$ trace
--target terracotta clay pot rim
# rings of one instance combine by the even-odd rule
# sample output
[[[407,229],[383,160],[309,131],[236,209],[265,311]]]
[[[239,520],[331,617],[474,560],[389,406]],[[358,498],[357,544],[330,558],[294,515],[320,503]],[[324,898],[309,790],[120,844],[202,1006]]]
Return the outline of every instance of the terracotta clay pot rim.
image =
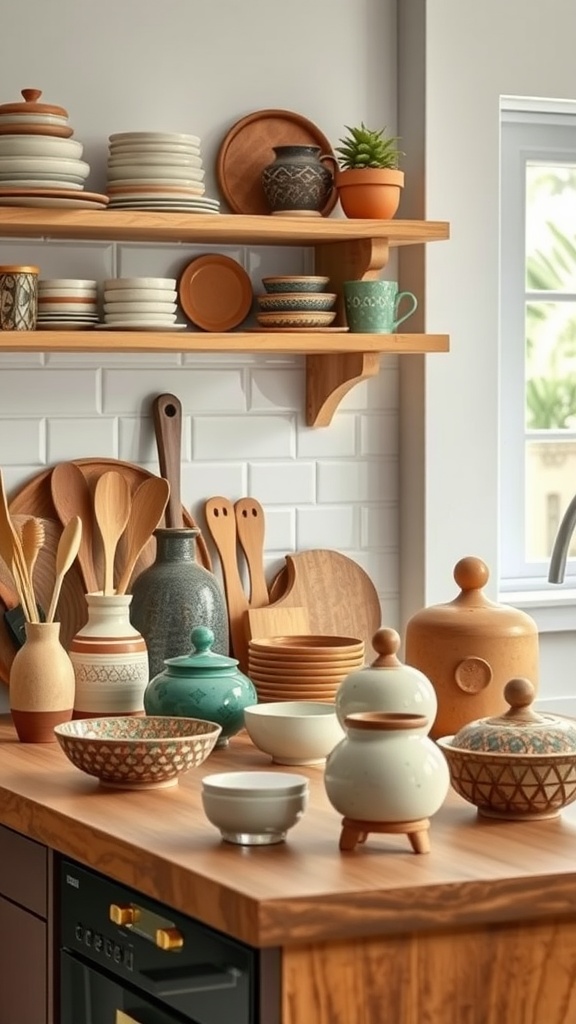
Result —
[[[350,186],[355,187],[359,185],[373,185],[377,184],[388,185],[403,187],[405,175],[403,171],[393,169],[379,168],[352,168],[344,170],[337,170],[335,173],[335,183],[337,188],[343,188]]]
[[[345,726],[364,730],[383,731],[418,729],[426,727],[428,723],[427,716],[410,713],[400,713],[378,712],[355,712],[346,716],[344,722]]]

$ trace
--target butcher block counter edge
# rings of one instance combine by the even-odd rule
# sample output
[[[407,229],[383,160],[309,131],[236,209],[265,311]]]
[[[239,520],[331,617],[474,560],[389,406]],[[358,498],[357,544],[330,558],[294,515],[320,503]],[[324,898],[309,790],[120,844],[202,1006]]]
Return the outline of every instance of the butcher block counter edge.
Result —
[[[200,800],[200,777],[220,770],[270,770],[270,760],[255,749],[245,735],[234,738],[227,749],[215,751],[201,768],[187,773],[174,788],[141,792],[108,791],[72,766],[56,744],[25,745],[18,742],[9,716],[0,716],[0,823],[106,875],[255,947],[279,946],[432,930],[445,930],[477,924],[572,917],[576,903],[576,816],[570,807],[560,817],[549,821],[510,823],[478,819],[475,811],[452,792],[431,823],[431,852],[425,856],[412,853],[405,836],[373,835],[353,852],[339,853],[340,819],[325,797],[321,767],[291,769],[274,766],[274,770],[304,772],[310,779],[310,803],[301,821],[290,831],[286,842],[275,846],[247,848],[224,843],[204,815]]]

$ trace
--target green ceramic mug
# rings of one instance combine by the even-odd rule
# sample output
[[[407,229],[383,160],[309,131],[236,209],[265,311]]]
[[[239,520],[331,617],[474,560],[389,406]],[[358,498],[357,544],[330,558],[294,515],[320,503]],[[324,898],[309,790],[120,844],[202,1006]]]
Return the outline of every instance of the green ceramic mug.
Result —
[[[415,312],[419,302],[413,293],[408,291],[398,291],[398,283],[393,281],[346,281],[343,286],[347,322],[351,332],[382,334],[394,333],[399,325]],[[400,304],[405,300],[409,300],[410,308],[402,316],[398,315]]]

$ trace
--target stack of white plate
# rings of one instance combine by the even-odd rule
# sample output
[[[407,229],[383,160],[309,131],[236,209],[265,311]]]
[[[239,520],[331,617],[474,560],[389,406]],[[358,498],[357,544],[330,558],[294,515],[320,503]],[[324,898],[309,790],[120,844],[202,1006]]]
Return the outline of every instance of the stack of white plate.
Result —
[[[202,213],[219,213],[219,201],[205,196],[204,175],[199,137],[187,134],[155,132],[126,132],[109,136],[109,153],[107,167],[107,192],[110,198],[109,207],[119,209],[134,209]]]
[[[136,277],[108,279],[104,281],[104,323],[99,326],[103,329],[114,330],[149,330],[164,331],[185,330],[186,324],[177,322],[177,302],[176,279],[161,278]]]
[[[37,328],[47,330],[75,330],[93,328],[99,321],[97,285],[96,280],[78,279],[40,279],[38,285],[38,307]]]
[[[51,137],[2,134],[0,138],[0,186],[4,188],[58,190],[62,189],[77,191],[83,190],[84,183],[90,172],[89,164],[80,159],[83,151],[83,143],[70,139]]]

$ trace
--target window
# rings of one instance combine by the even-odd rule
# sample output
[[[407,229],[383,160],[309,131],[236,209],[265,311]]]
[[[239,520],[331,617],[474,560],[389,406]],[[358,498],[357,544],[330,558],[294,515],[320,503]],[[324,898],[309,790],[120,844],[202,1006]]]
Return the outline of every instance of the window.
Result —
[[[553,591],[557,596],[559,588],[547,583],[550,554],[559,522],[576,491],[576,104],[508,101],[501,105],[501,196],[500,315],[501,370],[500,385],[500,532],[501,592]],[[576,589],[576,531],[566,569],[566,577]]]

